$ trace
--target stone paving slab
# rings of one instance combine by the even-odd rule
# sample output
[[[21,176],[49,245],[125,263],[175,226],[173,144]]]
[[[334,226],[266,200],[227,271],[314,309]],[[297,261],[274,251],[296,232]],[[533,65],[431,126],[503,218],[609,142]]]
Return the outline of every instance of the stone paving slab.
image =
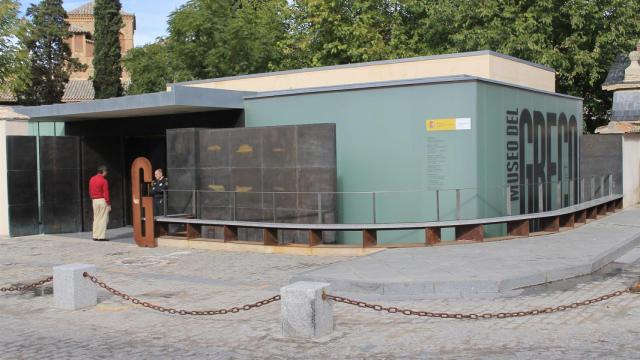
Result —
[[[608,216],[571,230],[553,234],[505,241],[421,248],[390,249],[365,257],[352,259],[308,271],[292,277],[291,281],[318,281],[331,283],[333,290],[342,292],[399,297],[472,297],[495,296],[499,294],[511,294],[521,288],[575,277],[592,273],[618,258],[640,243],[640,209],[632,208]]]
[[[536,316],[481,321],[425,318],[383,313],[338,303],[334,304],[335,331],[332,335],[312,341],[284,338],[281,334],[280,303],[275,303],[247,312],[210,317],[198,317],[162,314],[124,301],[100,289],[97,307],[74,311],[55,309],[50,286],[45,286],[42,291],[0,295],[0,359],[252,359],[505,359],[583,360],[588,359],[637,359],[639,352],[640,295],[630,294],[578,309]],[[103,243],[77,237],[44,235],[21,238],[0,239],[0,286],[33,281],[51,274],[52,266],[77,262],[95,264],[100,278],[109,284],[136,297],[164,306],[189,309],[208,310],[240,305],[275,295],[297,273],[347,259],[343,257],[290,256],[286,255],[152,248],[140,248],[132,244],[116,242]],[[518,296],[475,299],[447,298],[396,301],[388,298],[372,300],[376,304],[427,311],[461,313],[510,312],[561,305],[596,297],[628,286],[640,277],[640,262],[621,269],[612,264],[592,275],[525,289]]]

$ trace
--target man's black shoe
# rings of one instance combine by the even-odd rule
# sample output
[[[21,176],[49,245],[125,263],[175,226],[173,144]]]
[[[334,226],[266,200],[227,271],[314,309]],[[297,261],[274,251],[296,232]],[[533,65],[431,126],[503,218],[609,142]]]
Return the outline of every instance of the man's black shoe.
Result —
[[[104,242],[105,241],[110,241],[107,239],[95,239],[94,237],[93,241],[100,241]]]

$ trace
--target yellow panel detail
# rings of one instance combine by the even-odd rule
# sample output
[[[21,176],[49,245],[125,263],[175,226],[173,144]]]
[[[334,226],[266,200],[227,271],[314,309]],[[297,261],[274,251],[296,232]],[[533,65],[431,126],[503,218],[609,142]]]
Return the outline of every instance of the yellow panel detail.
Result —
[[[426,121],[426,131],[447,131],[456,130],[456,118],[447,118],[445,119],[432,119]]]
[[[215,191],[225,191],[225,189],[224,185],[221,185],[212,184],[208,185],[209,188]]]
[[[244,145],[239,146],[238,150],[235,152],[240,153],[249,153],[253,152],[253,147],[247,144],[242,144]]]

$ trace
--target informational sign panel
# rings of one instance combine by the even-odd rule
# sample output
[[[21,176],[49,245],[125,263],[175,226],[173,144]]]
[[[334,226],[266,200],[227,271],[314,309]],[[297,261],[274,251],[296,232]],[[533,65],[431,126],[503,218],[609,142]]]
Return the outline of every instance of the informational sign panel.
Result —
[[[426,130],[430,132],[433,131],[444,131],[467,130],[471,130],[471,118],[466,118],[451,118],[435,119],[431,119],[426,121]]]

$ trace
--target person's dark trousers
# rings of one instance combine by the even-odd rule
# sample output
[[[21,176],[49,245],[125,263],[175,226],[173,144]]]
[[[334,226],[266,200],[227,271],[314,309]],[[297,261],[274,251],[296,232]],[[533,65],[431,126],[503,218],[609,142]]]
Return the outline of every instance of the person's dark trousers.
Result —
[[[154,196],[154,216],[161,216],[165,215],[164,212],[164,200],[162,196]]]

